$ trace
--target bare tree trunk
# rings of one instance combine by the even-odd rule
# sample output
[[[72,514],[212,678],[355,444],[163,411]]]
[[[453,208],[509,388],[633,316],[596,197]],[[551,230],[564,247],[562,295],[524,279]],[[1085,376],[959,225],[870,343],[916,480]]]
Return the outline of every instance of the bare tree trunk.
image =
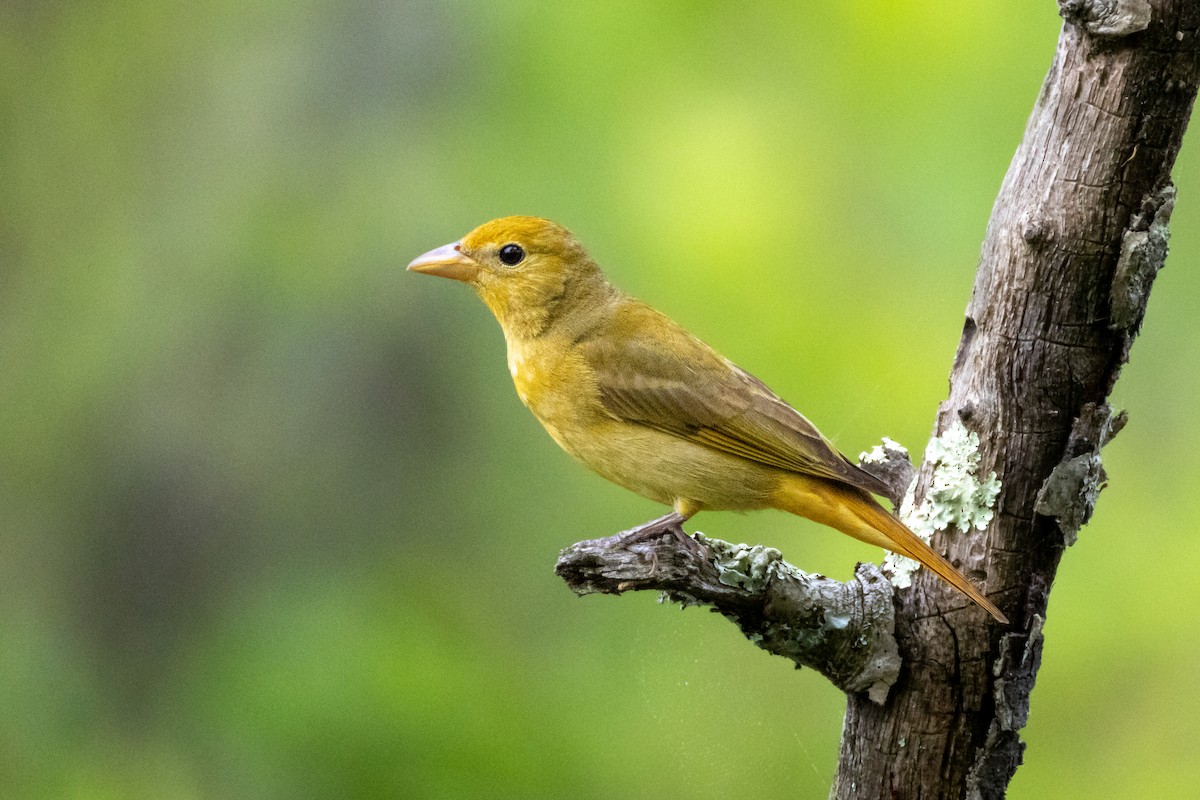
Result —
[[[1014,623],[1009,630],[984,623],[980,615],[937,606],[950,598],[919,572],[913,591],[898,591],[897,635],[903,667],[886,705],[877,705],[861,694],[849,695],[834,798],[1001,798],[1023,755],[1018,732],[1025,724],[1042,648],[1041,630],[1059,558],[1089,515],[1104,478],[1098,451],[1123,423],[1105,403],[1141,322],[1151,282],[1166,253],[1166,224],[1175,198],[1169,177],[1196,94],[1200,4],[1193,0],[1059,0],[1065,22],[1053,64],[995,204],[951,377],[950,395],[937,414],[936,433],[960,420],[980,437],[983,471],[994,470],[1003,482],[996,515],[985,536],[942,536],[934,542],[966,574],[983,583]],[[924,465],[917,485],[918,500],[927,490],[931,465]]]

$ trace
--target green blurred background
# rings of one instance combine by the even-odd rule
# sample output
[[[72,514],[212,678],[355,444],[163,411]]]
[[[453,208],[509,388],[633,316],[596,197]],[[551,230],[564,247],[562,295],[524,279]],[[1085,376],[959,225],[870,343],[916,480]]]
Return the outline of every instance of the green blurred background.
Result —
[[[664,310],[790,398],[852,455],[889,435],[920,451],[945,386],[990,207],[1053,53],[1060,23],[1051,0],[967,3],[407,2],[308,0],[197,3],[8,1],[0,6],[0,792],[4,798],[632,797],[825,796],[833,772],[844,700],[821,677],[755,650],[715,614],[659,606],[651,596],[575,599],[551,571],[558,548],[657,516],[662,509],[594,477],[563,455],[514,397],[496,323],[465,287],[404,273],[407,261],[494,216],[530,212],[571,226],[619,284]],[[1132,422],[1105,453],[1112,484],[1059,574],[1015,798],[1182,796],[1199,781],[1200,701],[1191,687],[1199,651],[1194,626],[1200,377],[1195,358],[1200,159],[1191,141],[1180,158],[1172,253],[1116,397]],[[714,536],[774,544],[801,567],[841,577],[879,552],[790,517],[704,514],[698,527]]]

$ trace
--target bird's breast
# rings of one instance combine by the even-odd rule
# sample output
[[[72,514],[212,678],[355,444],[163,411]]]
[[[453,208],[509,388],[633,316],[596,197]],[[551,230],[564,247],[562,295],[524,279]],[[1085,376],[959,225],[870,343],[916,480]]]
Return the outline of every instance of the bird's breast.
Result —
[[[519,397],[528,406],[529,388],[528,378],[529,370],[525,369],[526,361],[524,353],[516,352],[510,347],[508,355],[508,367]]]
[[[518,396],[564,449],[572,450],[568,441],[575,429],[587,424],[589,417],[599,411],[600,406],[593,376],[582,358],[567,342],[544,341],[538,340],[534,342],[508,341],[508,365]]]

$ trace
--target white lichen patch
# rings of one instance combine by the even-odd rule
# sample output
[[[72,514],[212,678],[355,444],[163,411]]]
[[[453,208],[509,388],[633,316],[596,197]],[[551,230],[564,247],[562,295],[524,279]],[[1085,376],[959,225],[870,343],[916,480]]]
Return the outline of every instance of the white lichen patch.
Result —
[[[851,621],[851,615],[847,613],[843,614],[833,614],[827,608],[824,612],[824,628],[831,630],[843,630],[847,628]]]
[[[980,455],[978,434],[967,430],[960,420],[956,420],[942,435],[932,440],[926,450],[925,459],[933,465],[931,484],[920,507],[913,508],[915,482],[910,486],[899,511],[899,517],[913,532],[927,542],[935,531],[956,528],[962,533],[986,528],[994,514],[993,508],[1002,485],[993,472],[981,479],[978,475]],[[883,567],[895,587],[904,588],[911,584],[911,575],[921,564],[909,558],[889,553]]]
[[[876,445],[868,452],[860,453],[859,459],[860,463],[884,463],[889,460],[888,452],[892,452],[901,457],[908,457],[908,449],[886,436],[882,438],[882,445]]]
[[[726,585],[742,588],[752,591],[758,591],[764,588],[771,565],[782,561],[782,556],[779,550],[761,545],[734,544],[711,539],[696,537],[704,544],[708,546],[713,556],[713,562],[719,574],[719,581]]]

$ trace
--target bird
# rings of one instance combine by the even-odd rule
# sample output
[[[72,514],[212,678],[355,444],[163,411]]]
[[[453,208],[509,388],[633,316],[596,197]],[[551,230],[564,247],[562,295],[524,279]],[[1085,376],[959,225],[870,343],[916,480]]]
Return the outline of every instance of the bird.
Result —
[[[606,479],[674,510],[644,527],[681,524],[701,510],[781,509],[920,562],[1003,624],[1005,615],[948,562],[871,496],[890,494],[887,485],[848,459],[805,417],[764,384],[666,316],[611,284],[574,234],[557,223],[539,217],[509,216],[486,222],[456,241],[421,254],[406,267],[409,271],[452,279],[471,285],[499,323],[506,341],[508,365],[518,396],[562,449]]]

